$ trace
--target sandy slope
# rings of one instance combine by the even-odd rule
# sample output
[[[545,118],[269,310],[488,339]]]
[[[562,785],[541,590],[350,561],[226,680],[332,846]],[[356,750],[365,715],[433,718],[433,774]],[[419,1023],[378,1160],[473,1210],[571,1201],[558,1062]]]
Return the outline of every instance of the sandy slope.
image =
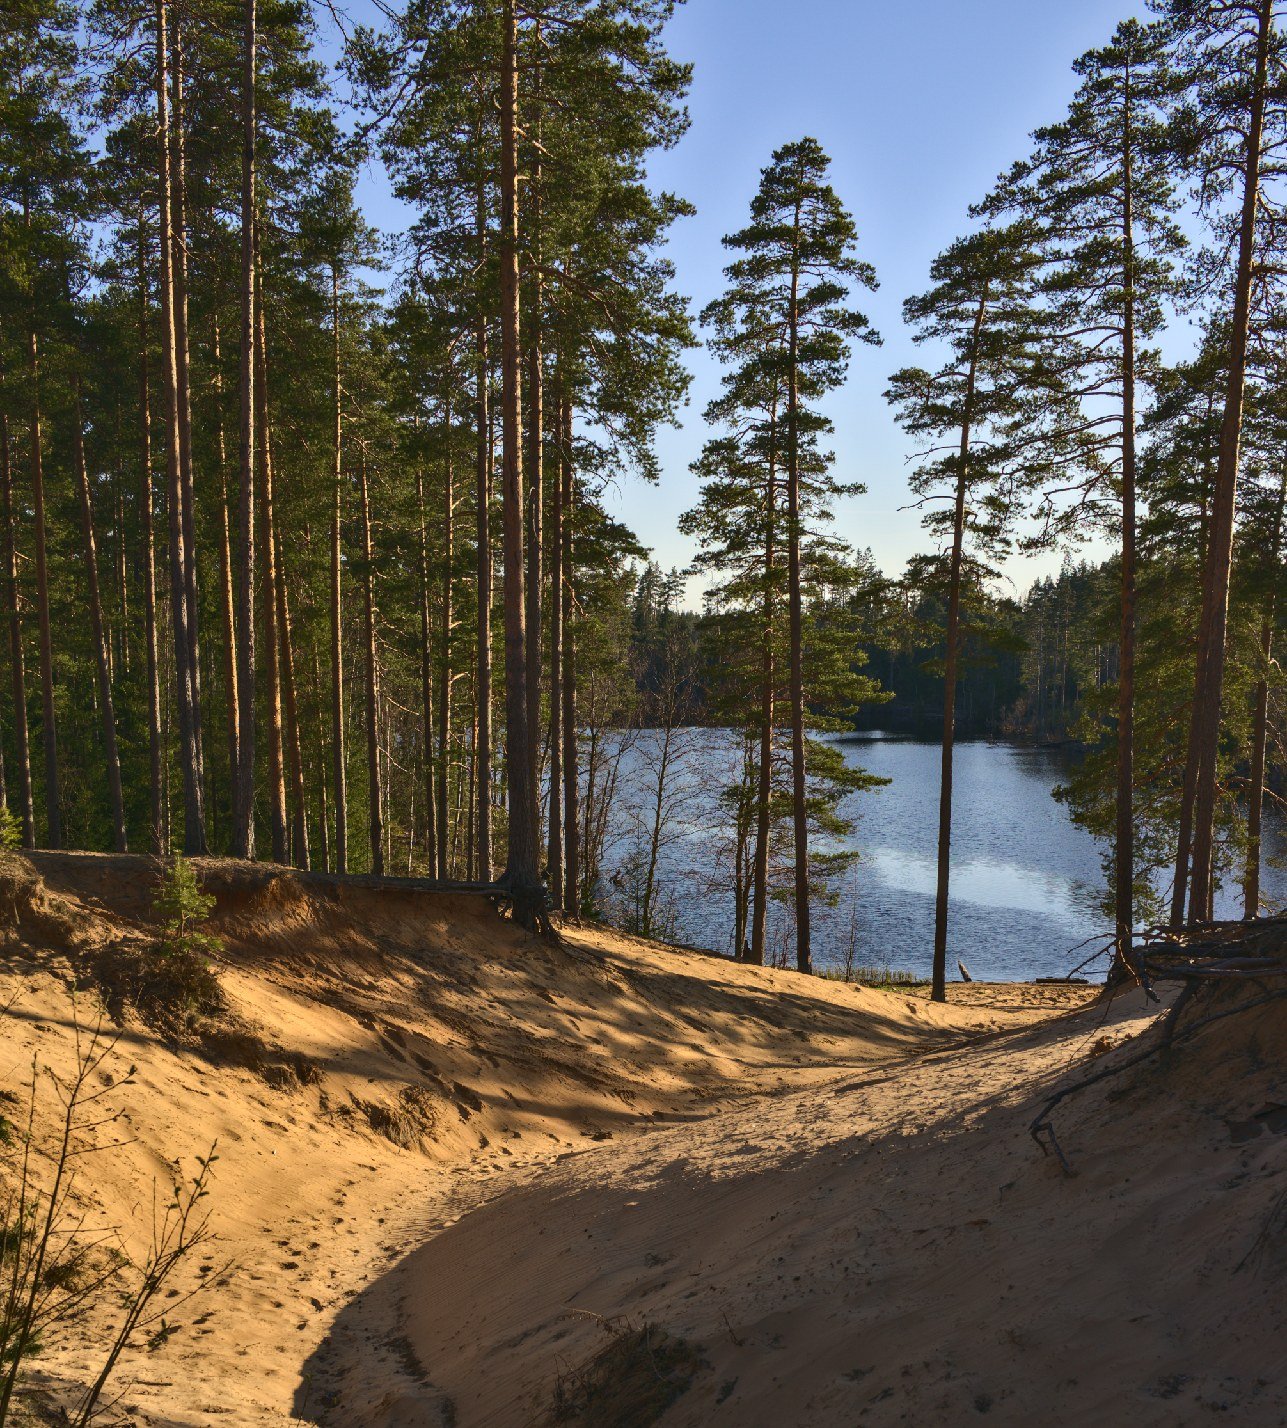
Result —
[[[321,884],[273,869],[203,864],[227,950],[220,977],[252,1035],[213,1047],[168,1045],[138,1025],[126,1028],[120,1054],[138,1066],[136,1085],[120,1092],[133,1142],[94,1163],[93,1212],[141,1241],[151,1178],[220,1141],[213,1207],[221,1244],[205,1263],[239,1266],[180,1317],[183,1333],[129,1363],[125,1412],[141,1428],[321,1422],[331,1428],[685,1425],[1012,1424],[1279,1424],[1287,1420],[1282,1350],[1287,1244],[1287,1113],[1257,1114],[1286,1101],[1287,1025],[1275,1007],[1204,1034],[1183,1052],[1092,1089],[1056,1114],[1075,1179],[1041,1156],[1025,1129],[1049,1087],[1127,1057],[1153,1020],[1138,1000],[1088,1007],[1084,990],[973,986],[951,1007],[746,967],[592,931],[552,948],[521,935],[476,901]],[[66,1066],[71,1047],[67,986],[104,939],[141,937],[152,871],[144,859],[43,855],[0,863],[0,913],[10,925],[0,969],[0,1006],[20,997],[5,1017],[0,1090],[18,1086],[32,1055]],[[73,1334],[43,1361],[51,1393],[81,1379],[91,1361]],[[684,1344],[687,1386],[660,1420],[642,1408],[673,1375],[654,1346]]]
[[[573,1420],[550,1414],[559,1388],[595,1376],[595,1363],[623,1333],[651,1324],[698,1347],[704,1367],[660,1423],[672,1425],[960,1424],[981,1418],[1015,1425],[1203,1424],[1216,1415],[1250,1426],[1287,1423],[1284,1285],[1287,1177],[1287,1116],[1257,1123],[1255,1113],[1284,1088],[1287,1030],[1282,1019],[1255,1026],[1238,1053],[1217,1041],[1178,1070],[1152,1069],[1067,1106],[1058,1128],[1078,1174],[1069,1180],[1026,1134],[1035,1098],[1104,1035],[1121,1044],[1138,1034],[1150,1014],[1123,1000],[1105,1019],[1101,1010],[746,1106],[561,1163],[532,1186],[500,1198],[436,1236],[341,1315],[331,1348],[349,1356],[341,1422],[375,1428],[629,1421],[591,1407]],[[405,1327],[404,1364],[423,1378],[377,1394],[355,1346],[401,1322]]]
[[[767,1100],[1038,1018],[1071,994],[1036,989],[1026,1006],[997,991],[967,1009],[929,1003],[668,950],[597,930],[571,932],[561,948],[524,937],[477,900],[334,886],[281,871],[209,860],[200,865],[227,949],[219,974],[237,1014],[252,1029],[217,1046],[170,1045],[138,1024],[123,1030],[115,1076],[136,1065],[135,1084],[118,1090],[130,1144],[94,1160],[82,1179],[85,1205],[101,1224],[119,1225],[136,1252],[146,1242],[152,1183],[219,1143],[212,1207],[220,1243],[204,1262],[217,1285],[180,1317],[184,1332],[128,1365],[125,1407],[138,1425],[275,1424],[323,1416],[331,1424],[358,1424],[365,1403],[402,1395],[415,1362],[406,1327],[396,1315],[353,1333],[352,1324],[380,1304],[391,1268],[502,1190],[531,1191],[549,1169],[592,1163],[629,1140],[648,1162],[670,1132],[656,1127],[739,1110],[753,1119]],[[20,1091],[33,1055],[57,1069],[69,1066],[73,1043],[71,985],[103,942],[144,936],[155,867],[145,858],[42,854],[0,863],[0,905],[7,931],[0,971],[0,1006],[8,1005],[0,1049],[0,1090]],[[82,1378],[93,1361],[78,1330],[42,1360],[43,1381],[55,1396]],[[437,1422],[439,1396],[412,1403],[406,1423]],[[92,996],[81,993],[79,1017],[92,1021]]]

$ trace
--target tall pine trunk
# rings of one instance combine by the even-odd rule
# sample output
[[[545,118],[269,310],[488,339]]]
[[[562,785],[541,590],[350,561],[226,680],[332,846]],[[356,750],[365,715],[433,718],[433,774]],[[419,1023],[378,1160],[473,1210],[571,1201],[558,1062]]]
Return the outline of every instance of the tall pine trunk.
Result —
[[[492,564],[490,520],[493,452],[490,400],[490,363],[487,319],[480,278],[479,307],[476,332],[476,421],[477,425],[476,490],[477,689],[477,731],[474,743],[474,776],[479,813],[475,839],[470,840],[471,862],[475,845],[477,850],[477,876],[486,882],[494,875],[491,840],[492,723],[492,649],[491,642]],[[477,230],[480,274],[486,260],[486,214],[485,191],[480,181],[477,193]]]
[[[47,528],[43,460],[43,443],[40,383],[39,341],[33,326],[28,336],[29,371],[32,385],[30,434],[32,493],[35,530],[35,553],[40,670],[42,697],[42,730],[44,761],[47,846],[56,850],[62,847],[61,799],[57,734],[47,553]]]
[[[754,965],[765,965],[768,896],[776,682],[774,585],[777,554],[776,543],[777,493],[777,413],[775,401],[770,417],[770,443],[765,515],[765,544],[761,644],[761,722],[759,734],[759,760],[755,800],[756,825],[752,872],[752,902],[749,959]],[[738,957],[744,955],[744,943],[739,941],[735,950]]]
[[[381,877],[384,872],[384,833],[379,746],[379,691],[375,620],[374,572],[367,457],[364,449],[359,456],[359,478],[363,550],[364,638],[367,765],[369,796],[369,831],[373,874]]]
[[[1249,919],[1259,916],[1264,802],[1268,736],[1269,679],[1273,664],[1274,631],[1276,619],[1276,598],[1272,593],[1268,596],[1260,634],[1260,676],[1257,683],[1253,723],[1253,742],[1248,803],[1247,838],[1243,883],[1245,917]],[[1281,556],[1281,542],[1284,512],[1287,501],[1287,472],[1280,479],[1272,542],[1266,558],[1267,574],[1274,581]]]
[[[175,335],[181,515],[184,561],[184,581],[193,750],[196,762],[194,778],[203,790],[205,781],[202,717],[198,579],[195,530],[195,500],[187,269],[183,51],[181,23],[177,18],[172,31],[173,63],[171,70],[172,105],[170,131],[172,280]]]
[[[233,571],[232,530],[227,470],[227,449],[224,420],[221,335],[220,323],[216,317],[213,327],[213,392],[216,408],[216,447],[220,478],[220,601],[224,638],[222,654],[225,689],[225,729],[230,784],[234,790],[239,768],[240,719],[237,668],[236,606]]]
[[[264,557],[262,586],[265,705],[268,739],[268,786],[272,861],[280,864],[287,862],[287,827],[278,618],[273,471],[270,426],[268,418],[266,336],[262,286],[256,294],[256,345],[254,371],[261,500],[260,548]],[[255,252],[257,272],[259,266],[258,243],[256,239]]]
[[[955,706],[960,646],[961,603],[967,483],[980,336],[988,298],[985,290],[976,310],[963,410],[955,495],[945,654],[944,703],[942,740],[935,918],[931,1000],[946,1001],[946,949],[948,936],[955,715]]]
[[[508,799],[508,851],[505,875],[518,923],[533,928],[540,924],[543,894],[539,879],[536,815],[531,776],[532,757],[527,696],[524,542],[524,502],[518,210],[517,127],[517,25],[515,0],[502,0],[503,41],[501,103],[501,211],[500,254],[503,456],[502,490],[506,704],[506,775]]]
[[[535,842],[539,849],[541,684],[542,645],[543,515],[544,383],[541,306],[543,299],[541,235],[541,29],[539,16],[533,24],[535,138],[530,174],[532,250],[531,310],[528,355],[527,552],[525,625],[526,649],[526,690],[530,789]]]
[[[1245,918],[1251,919],[1259,916],[1265,780],[1268,733],[1269,684],[1265,673],[1257,683],[1253,727],[1253,742],[1248,803],[1247,838],[1243,884]],[[1261,626],[1260,649],[1262,671],[1267,671],[1272,662],[1274,621],[1271,614],[1267,614]]]
[[[1230,577],[1231,572],[1252,287],[1255,274],[1255,244],[1260,193],[1269,56],[1274,22],[1274,0],[1260,0],[1250,119],[1244,158],[1244,178],[1232,320],[1228,336],[1228,370],[1215,485],[1200,634],[1199,680],[1195,687],[1195,748],[1189,752],[1195,762],[1192,859],[1188,916],[1192,923],[1209,918],[1212,906],[1215,808]]]
[[[563,905],[567,914],[575,918],[580,916],[580,845],[576,654],[574,534],[575,526],[575,477],[572,404],[570,398],[564,404],[561,482],[562,609],[563,654],[562,664],[563,812]]]
[[[310,866],[306,795],[301,728],[287,578],[285,568],[284,549],[279,530],[274,522],[276,545],[276,609],[280,651],[280,667],[284,715],[284,728],[290,787],[290,856],[294,865],[307,870]]]
[[[183,776],[183,852],[192,855],[206,852],[206,809],[197,734],[191,644],[187,622],[187,549],[183,536],[183,440],[180,416],[179,362],[174,304],[174,266],[176,262],[170,168],[170,113],[166,0],[157,0],[156,73],[160,185],[159,204],[161,320],[161,353],[166,400],[166,513],[170,553],[170,638],[173,646],[177,712],[179,716],[180,771]]]
[[[437,795],[433,738],[435,718],[432,671],[432,647],[431,586],[423,467],[417,463],[416,480],[419,528],[421,720],[426,830],[426,863],[431,877],[437,868]],[[449,398],[446,409],[445,500],[448,505],[453,500],[450,444],[451,411]],[[443,677],[447,678],[447,667],[444,662]]]
[[[562,807],[563,797],[562,774],[563,586],[563,497],[562,464],[569,458],[561,451],[566,427],[566,398],[563,393],[561,367],[555,405],[561,468],[551,480],[551,516],[547,538],[550,562],[550,591],[549,720],[548,739],[550,762],[546,856],[551,907],[561,909],[564,903]]]
[[[790,640],[790,691],[792,722],[792,801],[795,863],[795,901],[797,970],[807,974],[812,972],[804,683],[803,678],[803,627],[801,557],[802,534],[798,394],[800,245],[801,209],[797,201],[794,223],[788,323],[788,564]]]
[[[240,254],[240,330],[239,421],[240,477],[238,497],[239,551],[237,601],[237,671],[240,729],[237,767],[234,778],[232,853],[237,857],[255,857],[254,799],[255,784],[256,668],[255,570],[256,558],[256,453],[255,346],[255,206],[257,130],[257,0],[243,0],[242,44]]]
[[[116,852],[128,851],[121,769],[116,729],[109,646],[102,606],[92,500],[85,454],[80,380],[74,381],[73,440],[73,457],[79,493],[84,561],[98,688],[104,750],[113,832],[113,845]]]
[[[449,820],[450,775],[451,763],[453,667],[452,635],[454,615],[453,586],[455,493],[452,466],[449,458],[446,462],[443,525],[443,565],[441,594],[440,681],[438,689],[437,728],[438,760],[435,792],[436,856],[438,877],[445,880],[451,875],[452,833]]]
[[[140,518],[142,550],[149,750],[149,827],[154,851],[160,855],[167,851],[164,798],[164,764],[162,732],[155,557],[154,509],[152,475],[149,346],[147,328],[148,299],[143,211],[140,205],[138,240],[139,320],[139,365],[138,388],[140,437]]]
[[[25,667],[18,587],[16,547],[13,508],[12,452],[7,412],[0,412],[0,497],[3,501],[5,578],[5,595],[11,666],[11,687],[15,749],[17,764],[18,813],[21,824],[22,847],[30,849],[35,847],[35,822],[31,774]]]
[[[1115,912],[1117,951],[1125,966],[1133,966],[1134,882],[1134,722],[1136,621],[1136,395],[1135,262],[1132,95],[1129,69],[1125,78],[1123,246],[1122,458],[1121,473],[1121,551],[1115,863]]]
[[[333,794],[335,809],[334,864],[335,872],[347,873],[347,759],[344,702],[342,593],[343,446],[343,398],[340,334],[341,313],[338,263],[332,267],[333,409],[333,445],[332,500],[330,538],[330,588],[329,597],[331,660],[331,737]]]

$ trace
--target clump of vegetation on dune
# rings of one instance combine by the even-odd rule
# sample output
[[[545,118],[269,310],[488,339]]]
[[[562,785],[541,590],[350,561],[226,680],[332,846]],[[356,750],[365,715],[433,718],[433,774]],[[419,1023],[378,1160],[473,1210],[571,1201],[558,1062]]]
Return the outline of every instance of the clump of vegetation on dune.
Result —
[[[648,1322],[638,1325],[628,1320],[609,1320],[602,1323],[611,1341],[580,1365],[561,1370],[556,1377],[552,1402],[544,1423],[550,1425],[579,1424],[605,1428],[646,1428],[657,1421],[686,1391],[705,1364],[698,1347]]]
[[[159,926],[156,935],[149,940],[121,939],[107,945],[93,958],[92,977],[110,1015],[119,1023],[131,1012],[152,1029],[169,1034],[184,1034],[225,1013],[228,1007],[211,960],[221,948],[219,939],[204,929],[205,923],[214,905],[214,899],[202,892],[190,863],[178,856],[167,865],[151,908]]]

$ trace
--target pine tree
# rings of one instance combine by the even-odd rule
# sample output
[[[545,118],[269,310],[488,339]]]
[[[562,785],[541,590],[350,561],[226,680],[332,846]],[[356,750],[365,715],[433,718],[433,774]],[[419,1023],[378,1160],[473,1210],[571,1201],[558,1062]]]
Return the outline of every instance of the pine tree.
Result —
[[[1145,345],[1160,332],[1179,283],[1174,261],[1185,244],[1176,224],[1168,111],[1175,87],[1169,68],[1165,29],[1129,20],[1119,25],[1109,45],[1084,54],[1073,67],[1082,80],[1065,121],[1038,131],[1033,156],[1014,168],[988,207],[1018,209],[1042,227],[1050,268],[1044,285],[1059,343],[1052,362],[1082,398],[1081,439],[1072,449],[1085,474],[1060,472],[1058,487],[1079,486],[1077,502],[1058,514],[1064,528],[1084,530],[1088,512],[1116,531],[1120,539],[1117,741],[1117,813],[1114,841],[1117,953],[1131,964],[1135,890],[1134,743],[1138,409],[1157,362]]]
[[[1209,919],[1212,907],[1218,759],[1243,414],[1254,283],[1266,236],[1264,184],[1287,150],[1287,106],[1283,101],[1283,76],[1287,69],[1287,43],[1280,25],[1287,8],[1278,0],[1164,0],[1160,7],[1174,37],[1181,75],[1194,94],[1186,116],[1187,155],[1196,171],[1203,211],[1213,220],[1219,250],[1232,253],[1228,271],[1229,351],[1209,537],[1203,575],[1203,602],[1176,875],[1177,902],[1188,880],[1190,921]]]
[[[888,394],[906,430],[930,443],[910,482],[922,505],[944,499],[950,504],[925,516],[926,527],[947,539],[944,665],[944,697],[932,999],[945,1000],[956,695],[962,636],[962,599],[965,588],[979,585],[993,573],[988,566],[1007,552],[1020,505],[1044,472],[1045,448],[1040,438],[1060,404],[1058,386],[1046,373],[1045,326],[1033,299],[1042,262],[1032,225],[1019,224],[983,231],[954,243],[930,266],[934,288],[905,303],[904,313],[917,341],[946,345],[948,361],[935,372],[910,367],[894,374]]]
[[[767,399],[772,429],[768,466],[775,480],[780,461],[785,501],[780,537],[785,550],[785,590],[789,624],[788,658],[792,737],[792,798],[795,851],[795,909],[798,969],[812,971],[805,722],[803,554],[808,517],[827,519],[827,502],[848,490],[830,476],[829,459],[817,451],[817,439],[831,428],[815,403],[844,380],[852,341],[879,341],[865,316],[850,306],[852,286],[876,287],[874,270],[855,256],[856,227],[827,180],[829,161],[816,140],[803,139],[776,150],[752,201],[749,225],[726,238],[725,245],[740,254],[726,271],[731,286],[718,318],[737,347],[754,361],[763,377],[754,399],[761,414]],[[770,527],[776,528],[776,513],[767,513]],[[743,340],[732,337],[739,327],[746,330]]]

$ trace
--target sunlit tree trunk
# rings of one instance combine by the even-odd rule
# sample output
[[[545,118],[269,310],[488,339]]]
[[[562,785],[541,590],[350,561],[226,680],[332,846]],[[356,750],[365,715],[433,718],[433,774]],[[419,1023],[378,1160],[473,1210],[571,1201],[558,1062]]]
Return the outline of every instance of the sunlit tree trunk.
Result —
[[[147,328],[148,299],[143,211],[140,205],[138,236],[139,326],[139,366],[138,389],[140,436],[140,518],[142,549],[149,749],[149,829],[155,853],[164,853],[167,849],[163,787],[163,754],[155,561],[154,509],[152,477],[149,347]]]
[[[254,373],[258,443],[258,464],[261,476],[260,548],[263,558],[262,603],[265,706],[268,740],[268,785],[272,860],[278,864],[287,862],[287,825],[278,626],[278,608],[272,449],[267,400],[266,331],[261,287],[256,295],[256,345]],[[258,270],[258,246],[256,242],[256,266]]]
[[[1260,633],[1260,676],[1257,683],[1253,724],[1253,740],[1248,801],[1247,842],[1243,882],[1244,900],[1244,917],[1250,919],[1259,916],[1263,828],[1263,815],[1268,737],[1269,677],[1273,664],[1274,631],[1276,620],[1276,600],[1272,594],[1268,597]],[[1267,561],[1271,579],[1276,572],[1281,556],[1281,541],[1284,512],[1287,501],[1287,472],[1280,480],[1273,535]]]
[[[41,380],[38,338],[33,327],[28,336],[29,372],[32,387],[30,432],[32,491],[34,522],[40,671],[42,696],[42,730],[44,758],[46,819],[46,841],[48,848],[59,849],[62,845],[61,802],[48,571],[47,556],[47,528],[43,460],[43,440],[40,384]]]
[[[1123,330],[1122,379],[1121,549],[1115,866],[1115,917],[1118,954],[1128,967],[1133,960],[1134,892],[1134,726],[1136,622],[1136,347],[1135,317],[1134,140],[1131,80],[1129,69],[1125,78],[1123,165]]]
[[[775,649],[776,627],[775,588],[777,552],[777,410],[775,401],[770,417],[768,472],[765,512],[764,586],[762,604],[761,657],[761,725],[759,733],[759,764],[756,782],[756,821],[751,893],[752,901],[749,955],[751,963],[764,966],[769,884],[769,847],[770,843],[775,721],[776,671]],[[741,958],[745,949],[743,941],[738,941],[734,954]]]
[[[224,637],[222,654],[225,689],[225,724],[230,782],[235,787],[239,762],[240,721],[236,656],[237,640],[233,570],[232,532],[227,473],[227,451],[224,423],[221,336],[220,325],[216,317],[213,328],[214,394],[217,415],[216,438],[220,480],[220,600]]]
[[[1255,241],[1260,200],[1265,108],[1267,99],[1269,55],[1274,25],[1274,0],[1261,0],[1249,123],[1244,156],[1244,175],[1232,320],[1228,335],[1228,371],[1212,512],[1212,525],[1204,583],[1198,683],[1195,688],[1195,763],[1192,861],[1189,898],[1189,920],[1194,923],[1210,918],[1212,907],[1216,789],[1228,610],[1252,288],[1255,275]]]
[[[577,695],[577,681],[574,579],[575,473],[573,454],[573,417],[571,400],[564,404],[561,479],[562,610],[563,650],[562,672],[563,804],[563,907],[572,918],[580,915],[581,902]]]
[[[0,412],[0,496],[3,500],[5,581],[5,594],[11,666],[11,686],[15,748],[17,763],[17,794],[22,846],[29,849],[35,847],[35,823],[31,773],[25,666],[19,596],[13,506],[12,452],[7,412]]]
[[[195,502],[187,268],[183,45],[181,20],[176,18],[172,31],[173,63],[171,69],[172,109],[169,133],[171,177],[170,185],[173,301],[175,336],[181,515],[184,563],[183,567],[193,748],[196,762],[194,778],[201,789],[205,784],[202,716],[198,581],[195,527]]]
[[[276,546],[276,609],[280,648],[280,665],[285,727],[285,737],[291,796],[290,855],[295,865],[306,870],[310,867],[306,790],[304,772],[301,725],[297,692],[293,637],[283,543],[275,524]]]
[[[379,687],[375,624],[374,570],[367,456],[364,449],[359,456],[359,489],[361,509],[363,552],[364,646],[366,696],[366,732],[369,797],[369,830],[373,874],[381,877],[384,872],[384,830],[379,748]]]
[[[547,538],[550,564],[549,746],[550,756],[547,856],[548,879],[551,907],[563,908],[564,897],[562,700],[563,660],[563,493],[562,468],[569,458],[562,450],[566,429],[566,399],[561,390],[561,379],[556,404],[557,435],[560,453],[560,466],[551,481],[551,516]]]
[[[338,264],[332,266],[333,409],[333,453],[330,555],[331,736],[333,793],[335,809],[334,868],[337,873],[347,873],[347,760],[344,702],[342,579],[343,459],[343,398],[340,333],[341,313]]]
[[[476,335],[476,407],[477,443],[476,492],[477,681],[477,734],[474,744],[474,776],[479,813],[476,832],[478,878],[489,881],[493,871],[490,805],[492,741],[492,656],[491,641],[492,563],[490,517],[493,451],[490,400],[490,365],[487,318],[480,301]],[[486,256],[486,217],[485,192],[480,182],[477,195],[477,227],[480,272]],[[471,839],[471,862],[474,843]]]
[[[501,166],[500,286],[501,292],[503,465],[502,489],[506,704],[506,775],[508,799],[508,850],[506,873],[516,921],[534,927],[540,919],[541,889],[539,879],[536,820],[531,777],[531,733],[527,700],[524,544],[525,527],[521,395],[520,293],[518,247],[517,91],[517,25],[515,0],[502,0]]]
[[[961,604],[968,467],[976,386],[979,343],[987,304],[986,290],[976,309],[963,409],[954,506],[945,653],[944,696],[934,941],[931,998],[941,1002],[946,1000],[946,950],[948,934],[956,690],[961,636]]]
[[[435,717],[432,671],[431,585],[423,469],[417,464],[416,476],[419,529],[421,714],[423,769],[425,795],[426,847],[427,868],[432,876],[438,864],[436,818],[437,796],[433,737]],[[446,412],[445,490],[444,499],[449,507],[452,501],[451,414],[449,400]],[[448,666],[444,661],[443,680],[449,678]]]
[[[787,428],[788,486],[788,569],[790,636],[790,693],[792,720],[792,800],[795,864],[795,902],[797,970],[809,974],[812,970],[804,688],[803,681],[803,638],[801,544],[800,445],[798,415],[799,284],[800,280],[799,236],[802,211],[797,201],[794,226],[788,321]]]
[[[238,766],[234,782],[232,851],[235,856],[253,858],[255,853],[254,815],[256,694],[255,671],[256,458],[257,450],[255,382],[255,227],[257,115],[257,0],[243,0],[241,105],[240,300],[240,422],[239,549],[237,607],[237,662],[240,728]]]

